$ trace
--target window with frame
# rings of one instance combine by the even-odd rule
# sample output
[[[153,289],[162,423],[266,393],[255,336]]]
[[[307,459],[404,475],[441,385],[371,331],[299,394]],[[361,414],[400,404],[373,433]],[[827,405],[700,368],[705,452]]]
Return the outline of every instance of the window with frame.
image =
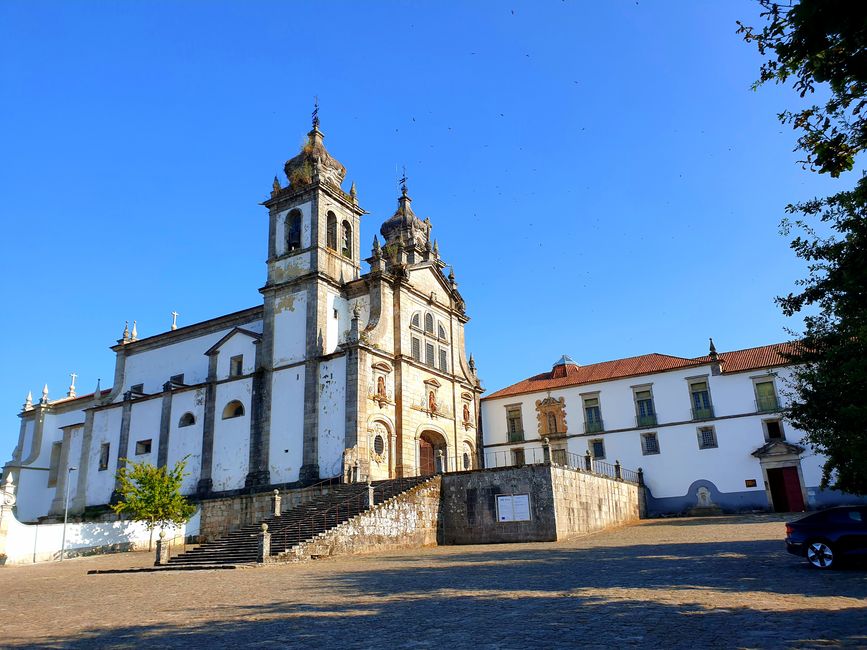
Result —
[[[424,319],[424,329],[425,333],[430,334],[434,334],[434,319],[432,314],[426,312]]]
[[[195,418],[194,414],[190,412],[185,412],[179,420],[178,427],[184,427],[191,426],[195,424]]]
[[[135,452],[136,455],[142,455],[151,453],[152,445],[152,439],[145,439],[145,440],[136,441]]]
[[[448,354],[446,349],[441,348],[439,351],[439,369],[444,372],[448,372]]]
[[[415,327],[420,329],[421,328],[420,323],[420,314],[418,313],[414,313],[411,319],[411,325]]]
[[[59,471],[62,446],[62,442],[54,442],[51,448],[48,478],[48,487],[55,487],[57,483],[57,479]]]
[[[600,402],[598,397],[584,397],[583,402],[585,417],[585,433],[593,433],[603,431],[603,424],[601,416]]]
[[[286,238],[286,252],[289,253],[301,249],[301,229],[302,215],[299,209],[294,209],[287,215],[285,224]]]
[[[425,345],[425,364],[431,367],[435,367],[435,349],[433,344],[426,342]]]
[[[781,420],[778,419],[774,420],[767,420],[763,422],[765,430],[765,437],[767,441],[776,440],[785,440],[782,424]]]
[[[698,445],[700,449],[706,449],[717,448],[718,444],[717,443],[714,427],[709,426],[705,427],[699,427],[697,430]]]
[[[447,340],[446,331],[442,323],[438,323],[438,338],[443,341]]]
[[[522,420],[522,412],[520,406],[516,407],[508,407],[506,413],[507,421],[508,442],[519,442],[524,440],[524,434]]]
[[[764,412],[778,410],[779,405],[773,380],[767,380],[755,381],[754,385],[756,397],[757,411]]]
[[[588,442],[588,448],[590,452],[592,457],[597,460],[604,460],[606,456],[605,452],[604,439],[593,439]]]
[[[242,403],[238,400],[234,400],[225,405],[222,415],[222,419],[230,419],[244,416],[245,411]]]
[[[234,377],[241,376],[243,373],[243,355],[238,355],[230,358],[229,376]]]
[[[421,340],[415,337],[412,337],[411,342],[411,354],[413,359],[420,362],[421,360]]]
[[[655,426],[657,421],[651,389],[647,388],[645,389],[638,389],[634,390],[634,395],[637,417],[637,424],[639,427],[650,426]]]
[[[692,407],[692,413],[693,419],[698,420],[711,419],[714,415],[709,392],[709,385],[707,379],[694,380],[689,383],[689,387]]]
[[[337,249],[337,218],[333,212],[329,211],[327,214],[326,237],[326,248],[336,251]]]
[[[660,453],[659,441],[656,432],[646,433],[641,434],[642,455],[652,455]]]
[[[100,447],[99,464],[98,471],[103,471],[108,469],[110,454],[110,442],[103,442]]]

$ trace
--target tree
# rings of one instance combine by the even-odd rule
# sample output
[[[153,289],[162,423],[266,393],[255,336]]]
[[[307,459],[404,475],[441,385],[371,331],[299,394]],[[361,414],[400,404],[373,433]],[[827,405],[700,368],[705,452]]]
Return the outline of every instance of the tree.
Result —
[[[790,358],[794,365],[790,405],[785,413],[795,426],[806,432],[805,442],[828,459],[823,469],[823,485],[857,494],[867,494],[867,289],[867,177],[862,172],[853,189],[830,196],[787,206],[786,213],[801,216],[783,221],[783,234],[800,231],[791,244],[797,256],[807,261],[808,277],[797,282],[801,290],[776,299],[786,316],[806,312],[800,346]],[[739,23],[738,31],[766,57],[756,87],[770,81],[792,85],[803,99],[819,91],[828,96],[824,104],[779,113],[779,119],[798,133],[796,150],[804,152],[803,167],[836,177],[855,168],[857,155],[867,147],[867,118],[865,111],[867,80],[867,4],[845,0],[804,0],[784,7],[767,0],[759,0],[766,25],[759,31]]]
[[[132,462],[118,471],[120,501],[111,507],[117,514],[125,514],[135,521],[142,521],[150,532],[149,550],[152,545],[153,532],[156,527],[162,528],[169,525],[179,526],[188,521],[195,511],[195,507],[187,501],[180,492],[186,466],[186,457],[169,470],[165,467],[156,467],[147,462],[138,463]]]

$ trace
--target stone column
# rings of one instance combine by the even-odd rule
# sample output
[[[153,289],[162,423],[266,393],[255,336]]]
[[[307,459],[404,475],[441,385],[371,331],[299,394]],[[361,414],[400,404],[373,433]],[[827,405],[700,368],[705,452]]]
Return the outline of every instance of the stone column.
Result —
[[[155,566],[165,565],[169,564],[170,556],[170,544],[165,538],[165,531],[161,530],[156,545],[156,555]]]
[[[172,389],[172,382],[170,381],[163,384],[163,389],[157,457],[157,467],[164,467],[167,465],[170,430],[171,426],[171,411],[173,394]]]
[[[120,481],[116,473],[126,466],[126,457],[128,453],[132,401],[132,395],[131,391],[127,391],[124,395],[123,399],[121,425],[118,447],[116,468],[115,475],[115,486],[110,499],[110,503],[117,503],[119,498]]]
[[[205,408],[203,425],[200,475],[197,487],[198,494],[206,494],[211,492],[213,483],[211,478],[213,455],[214,429],[217,387],[216,382],[217,354],[212,354],[209,358],[208,382],[206,388]]]
[[[262,355],[262,346],[256,341],[255,370],[252,382],[250,432],[249,457],[248,473],[245,480],[245,487],[254,487],[270,484],[269,458],[270,454],[270,410],[272,375],[263,362]]]
[[[94,421],[95,413],[92,408],[85,411],[85,417],[80,454],[76,479],[77,481],[76,493],[70,504],[70,513],[77,514],[82,514],[86,506],[86,492]]]
[[[265,523],[261,523],[261,531],[258,535],[257,562],[262,563],[269,561],[270,557],[270,547],[271,533],[268,532],[268,525]]]

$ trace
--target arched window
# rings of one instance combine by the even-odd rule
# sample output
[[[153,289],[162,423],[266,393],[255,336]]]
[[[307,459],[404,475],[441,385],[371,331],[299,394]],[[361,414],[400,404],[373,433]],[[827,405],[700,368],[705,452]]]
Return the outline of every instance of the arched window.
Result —
[[[427,333],[433,334],[434,330],[434,319],[431,313],[427,313],[425,316],[425,322],[424,331]]]
[[[327,236],[326,247],[332,250],[337,250],[337,220],[335,214],[330,211],[327,214]]]
[[[341,246],[342,244],[341,252],[343,256],[352,259],[352,228],[348,221],[343,221],[342,226],[342,239]]]
[[[549,413],[547,416],[548,429],[548,433],[557,433],[557,422],[555,414]]]
[[[446,331],[442,323],[438,321],[438,337],[442,340],[446,340]]]
[[[301,249],[301,226],[302,216],[300,210],[294,208],[287,216],[285,225],[286,237],[286,253]]]
[[[411,321],[411,325],[415,326],[415,327],[419,328],[421,327],[420,322],[420,315],[419,313],[415,313],[412,317]]]
[[[195,424],[195,416],[190,412],[188,412],[183,414],[179,420],[178,426],[183,427],[190,426]]]
[[[243,416],[245,412],[243,405],[239,400],[235,400],[228,403],[223,410],[222,419],[229,419]]]

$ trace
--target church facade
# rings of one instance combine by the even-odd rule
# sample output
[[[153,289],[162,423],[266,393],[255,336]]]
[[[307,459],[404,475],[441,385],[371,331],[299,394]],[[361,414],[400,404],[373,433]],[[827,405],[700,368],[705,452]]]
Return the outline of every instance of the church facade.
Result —
[[[333,476],[353,481],[417,475],[478,466],[478,411],[481,389],[472,358],[465,354],[464,328],[469,319],[453,271],[446,276],[429,220],[416,217],[404,183],[395,214],[382,224],[363,273],[359,228],[362,215],[354,184],[348,192],[342,189],[346,169],[327,152],[317,118],[300,153],[285,164],[286,186],[275,177],[270,198],[263,203],[268,215],[267,274],[259,306],[139,340],[134,324],[112,348],[116,355],[113,386],[79,398],[72,387],[66,397],[52,401],[46,387],[40,400],[27,399],[21,413],[19,442],[3,474],[11,473],[18,487],[18,517],[22,522],[62,515],[68,488],[71,514],[112,502],[117,487],[116,474],[130,460],[168,467],[185,457],[188,473],[182,491],[204,497],[310,483]]]

